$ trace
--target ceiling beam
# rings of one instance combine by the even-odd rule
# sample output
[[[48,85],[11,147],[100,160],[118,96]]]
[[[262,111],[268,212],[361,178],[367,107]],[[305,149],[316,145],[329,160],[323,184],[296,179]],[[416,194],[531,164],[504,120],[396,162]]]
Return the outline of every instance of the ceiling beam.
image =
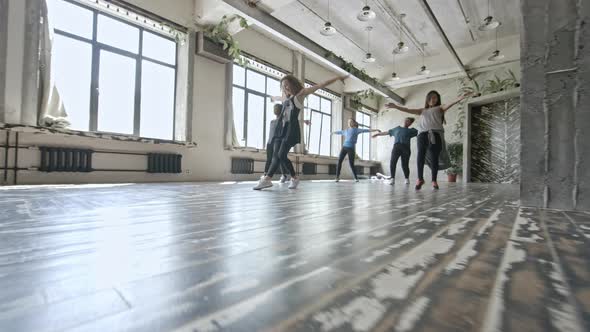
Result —
[[[260,25],[271,33],[280,35],[280,37],[296,44],[300,47],[315,55],[319,58],[330,63],[334,66],[343,71],[344,62],[336,57],[325,57],[330,51],[321,46],[310,39],[266,12],[254,6],[249,6],[245,0],[223,0],[223,2],[229,5]],[[405,104],[405,99],[395,93],[385,85],[378,82],[374,82],[370,80],[366,80],[355,76],[355,77],[386,96],[401,104]]]
[[[445,32],[427,1],[428,0],[417,0],[422,6],[425,12],[434,26],[438,32],[448,50],[451,54],[457,64],[464,75],[468,77],[471,81],[472,78],[466,69],[466,68],[462,61],[458,55],[455,49],[450,42]]]

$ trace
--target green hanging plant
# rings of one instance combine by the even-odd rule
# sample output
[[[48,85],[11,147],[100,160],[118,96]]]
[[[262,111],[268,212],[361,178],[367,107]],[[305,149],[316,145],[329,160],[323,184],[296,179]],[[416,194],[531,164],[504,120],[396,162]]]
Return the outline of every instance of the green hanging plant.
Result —
[[[366,73],[365,69],[360,69],[355,66],[350,62],[346,61],[343,57],[335,55],[333,52],[329,51],[324,54],[326,59],[332,58],[339,59],[342,63],[341,68],[352,75],[370,84],[377,85],[382,84],[377,79],[371,76]]]
[[[369,99],[373,99],[377,96],[373,90],[369,89],[365,90],[362,90],[352,94],[350,96],[351,107],[355,109],[361,108],[362,104],[362,100]]]
[[[223,50],[227,52],[228,55],[242,65],[245,65],[246,61],[241,54],[241,50],[238,43],[234,40],[233,36],[229,33],[228,28],[231,23],[237,20],[239,20],[240,27],[244,28],[248,28],[248,24],[246,19],[239,15],[228,16],[224,15],[221,20],[221,21],[216,24],[206,26],[203,32],[205,36],[215,42],[221,45]]]

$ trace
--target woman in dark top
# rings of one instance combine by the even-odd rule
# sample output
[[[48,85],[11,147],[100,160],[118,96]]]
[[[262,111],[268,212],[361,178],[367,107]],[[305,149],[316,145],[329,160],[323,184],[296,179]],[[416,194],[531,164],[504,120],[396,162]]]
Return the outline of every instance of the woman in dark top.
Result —
[[[299,183],[299,179],[290,160],[288,158],[288,154],[292,147],[301,142],[301,136],[299,119],[299,115],[306,97],[319,89],[323,88],[339,80],[344,81],[348,76],[340,76],[314,86],[306,88],[294,75],[287,75],[281,79],[281,87],[283,94],[282,100],[283,102],[282,110],[274,133],[273,144],[273,152],[272,161],[266,177],[260,179],[259,184],[252,189],[257,190],[272,187],[272,183],[271,179],[282,163],[285,170],[289,172],[291,176],[291,182],[288,189],[296,189]]]

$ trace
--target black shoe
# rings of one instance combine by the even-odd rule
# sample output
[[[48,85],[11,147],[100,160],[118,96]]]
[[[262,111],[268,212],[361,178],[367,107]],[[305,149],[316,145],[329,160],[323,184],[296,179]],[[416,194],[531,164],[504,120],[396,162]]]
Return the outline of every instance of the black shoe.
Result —
[[[424,180],[418,180],[416,186],[415,185],[415,190],[420,190],[422,186],[425,183]]]

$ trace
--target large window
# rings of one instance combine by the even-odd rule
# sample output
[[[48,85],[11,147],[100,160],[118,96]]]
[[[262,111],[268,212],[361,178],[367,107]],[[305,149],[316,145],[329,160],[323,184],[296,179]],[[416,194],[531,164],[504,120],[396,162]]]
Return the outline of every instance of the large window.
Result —
[[[87,131],[97,131],[130,134],[145,137],[165,139],[174,139],[174,120],[177,52],[176,43],[173,38],[155,33],[140,26],[131,24],[126,20],[68,0],[48,0],[50,19],[55,31],[52,62],[52,73],[55,77],[56,85],[64,104],[72,129]]]
[[[331,152],[332,113],[332,100],[320,94],[327,94],[320,90],[315,94],[309,95],[306,99],[305,104],[304,119],[310,121],[309,125],[305,125],[305,141],[308,149],[308,153],[326,156],[330,156]]]
[[[268,139],[270,124],[271,120],[276,119],[273,110],[274,105],[269,98],[275,96],[281,96],[280,83],[280,78],[285,74],[276,70],[252,60],[248,60],[250,65],[245,67],[235,64],[233,66],[233,99],[234,125],[240,146],[261,149],[265,149]]]
[[[371,134],[362,134],[358,136],[357,149],[357,153],[362,160],[370,160],[370,154]],[[370,129],[371,127],[371,119],[370,115],[364,112],[358,111],[356,113],[356,120],[359,124],[359,128]]]

